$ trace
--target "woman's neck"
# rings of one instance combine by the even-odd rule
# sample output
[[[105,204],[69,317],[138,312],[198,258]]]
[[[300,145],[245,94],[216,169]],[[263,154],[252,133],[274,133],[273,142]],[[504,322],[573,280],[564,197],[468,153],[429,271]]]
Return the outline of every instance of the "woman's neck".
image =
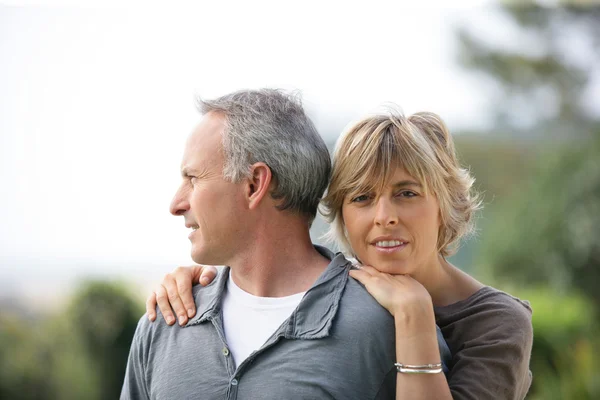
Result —
[[[469,297],[484,286],[479,282],[447,261],[443,256],[439,255],[425,268],[421,268],[419,272],[412,277],[420,282],[426,288],[430,295],[434,306],[444,306],[452,304],[465,299]]]

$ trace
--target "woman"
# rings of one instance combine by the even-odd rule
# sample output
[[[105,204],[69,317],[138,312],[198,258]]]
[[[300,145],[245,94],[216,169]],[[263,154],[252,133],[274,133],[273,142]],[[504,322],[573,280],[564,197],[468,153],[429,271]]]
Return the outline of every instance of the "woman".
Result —
[[[453,253],[460,239],[472,230],[472,218],[480,203],[472,191],[473,178],[458,164],[452,139],[443,121],[434,113],[418,113],[407,118],[399,114],[371,116],[357,123],[340,139],[335,153],[331,183],[323,202],[323,214],[331,223],[331,232],[346,253],[359,261],[361,265],[349,275],[360,281],[374,298],[394,316],[396,328],[396,358],[407,364],[419,364],[418,373],[409,365],[398,364],[397,397],[448,399],[523,399],[531,383],[529,364],[532,341],[531,310],[527,303],[479,282],[449,263],[446,258]],[[207,284],[214,276],[214,268],[198,266],[178,269],[166,276],[161,287],[147,299],[148,317],[154,321],[156,301],[169,324],[174,322],[170,306],[186,322],[185,309],[195,309],[190,289],[193,281]],[[436,324],[440,327],[452,354],[449,373],[445,377],[437,367],[423,364],[440,358],[436,338]]]

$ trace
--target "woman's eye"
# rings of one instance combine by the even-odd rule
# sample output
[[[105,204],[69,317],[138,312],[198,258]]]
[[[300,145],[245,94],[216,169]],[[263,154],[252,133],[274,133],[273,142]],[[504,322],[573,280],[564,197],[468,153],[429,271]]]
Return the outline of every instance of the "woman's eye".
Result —
[[[413,198],[411,197],[416,197],[417,195],[416,193],[408,190],[405,190],[398,193],[398,196],[402,197]]]
[[[352,198],[351,202],[363,202],[368,200],[369,198],[369,196],[367,195],[362,195]]]

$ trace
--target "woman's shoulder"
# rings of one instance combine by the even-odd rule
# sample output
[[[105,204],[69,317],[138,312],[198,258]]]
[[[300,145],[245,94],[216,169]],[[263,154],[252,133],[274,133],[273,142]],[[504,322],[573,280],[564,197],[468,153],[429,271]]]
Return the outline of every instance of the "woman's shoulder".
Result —
[[[457,302],[443,307],[435,307],[436,321],[442,330],[447,329],[455,332],[463,332],[467,337],[469,332],[476,336],[480,334],[500,334],[504,333],[510,336],[520,333],[520,335],[532,336],[532,310],[528,301],[522,300],[505,292],[489,286],[484,286],[466,299]]]
[[[529,370],[529,360],[533,341],[532,312],[529,303],[507,293],[489,286],[485,286],[466,299],[443,307],[435,307],[436,320],[450,349],[452,356],[450,367],[449,383],[452,393],[470,393],[476,398],[523,398],[531,383],[531,374]],[[494,385],[489,384],[493,379]]]
[[[530,304],[527,300],[522,300],[508,293],[489,286],[484,286],[467,298],[445,306],[439,306],[435,307],[436,314],[446,317],[450,317],[454,315],[481,313],[485,313],[491,310],[500,311],[510,311],[531,316],[532,310]]]

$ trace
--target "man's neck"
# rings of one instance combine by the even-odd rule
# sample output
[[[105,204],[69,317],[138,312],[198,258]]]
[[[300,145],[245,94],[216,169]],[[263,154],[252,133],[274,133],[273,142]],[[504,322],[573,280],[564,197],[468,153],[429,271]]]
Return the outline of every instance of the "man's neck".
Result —
[[[232,278],[239,287],[245,291],[256,296],[265,297],[282,297],[305,291],[309,289],[329,264],[329,260],[319,253],[312,244],[307,226],[296,221],[289,222],[284,219],[279,221],[270,221],[254,231],[254,239],[251,246],[247,246],[246,251],[237,255],[235,259],[230,263]]]

